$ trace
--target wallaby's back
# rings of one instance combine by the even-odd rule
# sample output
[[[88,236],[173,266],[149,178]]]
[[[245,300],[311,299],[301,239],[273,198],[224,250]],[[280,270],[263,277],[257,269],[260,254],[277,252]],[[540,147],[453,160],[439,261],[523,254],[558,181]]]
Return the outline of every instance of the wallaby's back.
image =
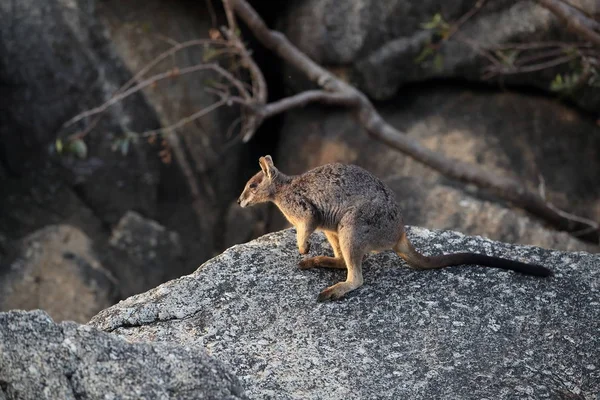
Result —
[[[367,171],[355,165],[347,165],[339,163],[332,163],[315,168],[303,174],[292,177],[288,187],[282,194],[281,202],[292,201],[299,198],[305,199],[319,211],[323,220],[323,224],[328,228],[334,228],[340,220],[348,211],[360,208],[369,225],[386,223],[391,223],[397,226],[401,223],[400,211],[393,192],[379,179]]]

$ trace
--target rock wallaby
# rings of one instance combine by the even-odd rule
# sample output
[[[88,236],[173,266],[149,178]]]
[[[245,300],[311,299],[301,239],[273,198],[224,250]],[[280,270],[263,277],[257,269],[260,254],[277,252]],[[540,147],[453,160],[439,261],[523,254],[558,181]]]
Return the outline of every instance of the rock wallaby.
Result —
[[[363,284],[362,267],[363,256],[371,252],[392,249],[408,263],[409,267],[421,270],[468,264],[480,265],[510,270],[526,274],[545,277],[553,275],[550,270],[541,266],[528,264],[501,258],[472,253],[461,253],[428,257],[417,252],[406,235],[401,214],[393,192],[382,181],[358,166],[336,163],[324,165],[297,176],[286,176],[275,167],[269,155],[258,159],[261,170],[248,181],[237,202],[243,207],[270,201],[276,205],[296,230],[298,247],[301,255],[309,252],[308,238],[317,228],[324,232],[333,249],[334,257],[320,256],[305,259],[298,264],[302,270],[317,267],[347,269],[347,279],[323,290],[318,297],[318,301],[340,298]]]

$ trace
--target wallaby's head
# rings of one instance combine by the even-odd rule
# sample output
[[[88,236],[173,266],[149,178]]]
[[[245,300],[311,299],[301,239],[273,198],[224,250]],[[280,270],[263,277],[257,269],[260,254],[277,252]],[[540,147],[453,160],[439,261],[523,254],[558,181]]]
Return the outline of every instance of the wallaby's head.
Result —
[[[274,165],[270,155],[267,155],[259,158],[259,164],[261,168],[261,171],[254,175],[247,183],[242,193],[238,199],[238,203],[241,207],[245,207],[269,201],[273,199],[276,191],[276,182],[280,173]]]

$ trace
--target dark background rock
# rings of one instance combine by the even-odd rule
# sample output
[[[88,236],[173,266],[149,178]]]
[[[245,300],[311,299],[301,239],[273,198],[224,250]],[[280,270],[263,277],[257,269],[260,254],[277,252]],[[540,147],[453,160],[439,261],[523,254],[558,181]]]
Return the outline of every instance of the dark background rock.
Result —
[[[56,320],[72,320],[84,323],[101,310],[111,305],[118,299],[117,282],[110,272],[102,265],[92,248],[93,243],[83,232],[76,228],[66,225],[50,225],[26,237],[14,246],[14,250],[7,255],[6,260],[0,260],[0,310],[21,309],[44,309]]]
[[[175,232],[169,230],[154,221],[145,219],[137,213],[128,212],[114,229],[109,241],[109,245],[114,251],[110,261],[112,265],[127,266],[114,269],[120,284],[120,293],[122,297],[127,297],[150,289],[168,280],[183,275],[187,266],[182,264],[183,258],[183,252],[179,235]]]
[[[7,400],[78,399],[153,399],[166,398],[189,399],[246,399],[238,380],[220,363],[208,356],[203,348],[193,345],[145,344],[132,344],[116,336],[97,331],[91,327],[70,322],[54,323],[47,314],[40,311],[0,313],[0,397]]]
[[[163,167],[164,176],[161,182],[159,197],[159,220],[168,228],[180,233],[191,268],[212,256],[221,244],[224,227],[222,223],[229,203],[238,196],[237,191],[243,179],[239,174],[247,150],[236,137],[236,129],[229,129],[239,115],[238,107],[222,107],[180,129],[177,133],[194,168],[199,182],[203,204],[207,211],[199,222],[191,207],[192,200],[187,193],[187,183],[180,178],[177,169]],[[161,0],[124,2],[116,0],[99,3],[99,14],[108,28],[110,39],[128,68],[135,74],[173,46],[174,41],[180,43],[192,40],[209,39],[209,30],[225,23],[218,2],[214,2],[212,10],[208,11],[206,2],[181,1],[167,2]],[[169,126],[219,100],[216,96],[206,91],[207,82],[218,80],[218,76],[210,71],[200,71],[192,74],[180,76],[170,81],[158,83],[156,87],[144,90],[144,95],[155,110],[162,125]],[[195,46],[181,50],[152,69],[147,76],[176,67],[180,69],[203,63],[205,54],[204,46]]]
[[[0,105],[0,159],[11,175],[17,177],[27,176],[47,167],[48,147],[53,144],[62,124],[79,112],[99,105],[111,96],[113,92],[130,78],[130,74],[119,60],[106,37],[104,28],[95,16],[95,0],[51,0],[42,4],[29,0],[16,2],[3,2],[0,6],[0,37],[2,101]],[[141,131],[157,127],[158,122],[152,110],[140,95],[134,95],[128,100],[111,108],[94,133],[87,136],[88,157],[84,160],[67,159],[64,163],[65,169],[70,172],[79,194],[103,223],[115,223],[126,210],[133,209],[152,215],[156,213],[156,188],[159,177],[159,161],[150,146],[144,143],[132,147],[128,157],[111,151],[113,136],[125,131]]]
[[[553,231],[527,216],[524,212],[505,207],[467,194],[455,188],[441,184],[435,184],[429,183],[420,178],[402,177],[389,179],[385,182],[390,186],[396,195],[403,213],[406,224],[444,230],[455,229],[469,235],[480,235],[485,231],[485,236],[491,239],[517,244],[534,245],[549,249],[555,249],[567,251],[578,251],[599,252],[600,247],[576,239],[567,233]]]
[[[476,0],[441,1],[433,0],[422,1],[396,0],[382,2],[377,0],[356,0],[340,3],[335,0],[303,0],[292,3],[279,20],[278,26],[302,50],[317,62],[336,68],[372,97],[379,100],[389,100],[395,97],[400,89],[407,83],[421,82],[437,78],[532,87],[548,91],[557,73],[563,73],[572,67],[560,66],[530,73],[507,75],[490,81],[482,80],[482,69],[490,63],[475,48],[460,38],[466,38],[483,47],[511,43],[562,40],[568,42],[576,41],[577,37],[566,31],[563,24],[557,21],[551,13],[533,1],[519,1],[505,0],[488,2],[460,28],[460,34],[443,43],[440,49],[443,61],[440,70],[431,60],[420,63],[415,62],[431,34],[421,26],[430,21],[436,13],[441,13],[447,22],[455,22],[474,7]],[[595,113],[600,109],[600,88],[584,87],[570,98],[581,107]],[[570,3],[592,12],[599,10],[596,0],[578,0]],[[303,85],[302,80],[284,78],[285,84],[297,88]]]
[[[364,267],[365,285],[340,302],[316,303],[318,291],[346,277],[344,271],[298,269],[300,259],[293,229],[270,234],[252,242],[231,248],[203,265],[196,272],[129,299],[101,312],[89,324],[136,342],[203,344],[215,357],[229,364],[252,398],[354,399],[377,398],[444,399],[542,399],[576,394],[591,399],[600,391],[600,307],[600,281],[599,256],[586,253],[569,253],[505,244],[451,232],[410,228],[409,236],[417,248],[427,255],[468,250],[542,264],[553,270],[556,276],[544,279],[484,267],[457,267],[434,271],[410,271],[399,257],[388,251],[367,258]],[[310,256],[331,252],[322,234],[312,236]]]
[[[55,138],[66,136],[87,126],[94,118],[87,119],[65,130],[60,127],[77,113],[102,104],[145,63],[168,46],[157,38],[161,34],[183,41],[207,36],[211,22],[204,5],[196,6],[190,2],[126,2],[103,3],[92,0],[52,0],[41,5],[30,1],[1,3],[0,8],[0,185],[0,234],[13,248],[24,237],[51,224],[69,224],[82,230],[92,241],[96,251],[109,270],[134,277],[138,268],[107,244],[114,226],[130,211],[138,213],[148,220],[154,220],[180,236],[180,256],[174,261],[172,248],[158,255],[161,271],[153,271],[161,280],[151,279],[138,289],[144,290],[174,276],[189,272],[215,253],[223,239],[223,224],[217,223],[237,194],[240,147],[223,133],[234,119],[235,110],[222,110],[187,127],[181,134],[200,180],[206,212],[201,221],[194,213],[187,183],[177,165],[160,163],[158,148],[142,140],[131,144],[127,155],[112,150],[113,142],[127,132],[140,132],[166,125],[208,104],[213,99],[203,91],[206,75],[189,76],[163,86],[158,90],[134,95],[108,109],[94,130],[84,138],[89,154],[84,160],[69,154],[59,157],[54,148]],[[176,61],[189,64],[202,61],[202,52],[196,48],[179,55]],[[131,295],[138,282],[120,280],[118,291],[123,296]],[[140,28],[152,31],[145,36],[139,33]]]

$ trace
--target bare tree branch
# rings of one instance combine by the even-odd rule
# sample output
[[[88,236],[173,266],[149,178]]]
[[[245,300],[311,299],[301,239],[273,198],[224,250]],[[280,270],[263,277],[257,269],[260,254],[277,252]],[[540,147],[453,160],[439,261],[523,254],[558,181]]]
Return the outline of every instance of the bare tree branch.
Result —
[[[241,95],[245,97],[249,97],[242,83],[230,73],[214,62],[209,64],[201,64],[179,69],[173,69],[153,76],[112,97],[103,104],[99,106],[81,113],[72,118],[63,125],[63,129],[83,119],[103,112],[113,105],[127,97],[161,80],[175,77],[203,70],[211,70],[216,72],[237,88]]]
[[[478,0],[472,8],[466,13],[457,21],[452,26],[449,32],[445,38],[445,40],[449,40],[467,21],[482,9],[485,4],[486,0]]]
[[[600,34],[594,30],[600,30],[600,24],[577,9],[559,0],[537,0],[538,3],[551,12],[560,20],[565,24],[567,29],[594,43],[596,46],[600,46]]]
[[[567,63],[580,57],[577,53],[556,58],[548,61],[526,66],[504,66],[499,68],[495,66],[490,67],[485,69],[484,79],[489,79],[497,75],[507,75],[534,72],[546,69]]]
[[[233,46],[239,53],[242,60],[242,64],[250,73],[252,85],[253,98],[252,105],[262,106],[267,103],[268,93],[266,81],[260,69],[248,52],[245,46],[237,34],[238,30],[236,25],[234,13],[230,4],[230,0],[223,0],[223,3],[228,21],[229,27],[226,37]],[[262,123],[263,119],[257,113],[252,115],[246,115],[243,121],[242,131],[243,139],[246,143],[251,138]]]
[[[281,100],[267,104],[259,113],[266,119],[294,108],[303,107],[312,102],[318,102],[322,104],[334,105],[350,107],[354,107],[358,105],[356,97],[346,95],[342,93],[335,93],[318,90],[311,90],[302,92],[296,95],[281,99]]]
[[[227,103],[227,99],[221,99],[221,100],[188,116],[181,119],[174,124],[166,127],[160,128],[153,130],[149,130],[138,134],[143,137],[147,137],[152,136],[158,134],[165,134],[172,133],[176,130],[212,112]]]
[[[376,139],[417,160],[451,178],[487,189],[500,198],[510,201],[561,229],[570,231],[590,228],[589,224],[564,217],[554,209],[538,194],[530,190],[521,182],[515,179],[494,174],[478,166],[446,157],[423,146],[389,124],[383,119],[366,96],[356,88],[339,79],[317,64],[293,45],[282,33],[269,29],[261,18],[246,0],[225,0],[264,46],[278,55],[328,92],[336,93],[348,99],[348,105],[353,105],[359,121],[369,134]],[[594,241],[598,241],[598,229],[596,228],[593,234]],[[301,101],[289,103],[303,104]]]

